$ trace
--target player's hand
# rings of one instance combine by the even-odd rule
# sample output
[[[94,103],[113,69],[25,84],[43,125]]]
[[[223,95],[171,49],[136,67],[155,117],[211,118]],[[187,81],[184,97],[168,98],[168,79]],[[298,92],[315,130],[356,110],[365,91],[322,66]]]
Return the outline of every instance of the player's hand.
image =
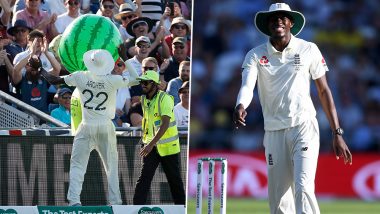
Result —
[[[333,149],[337,159],[338,161],[341,156],[343,159],[345,164],[349,163],[351,166],[352,162],[352,155],[349,150],[349,149],[341,135],[334,135],[333,144]]]
[[[140,150],[140,156],[142,157],[146,157],[152,150],[154,146],[154,144],[152,143],[150,143],[146,145]]]
[[[242,104],[239,104],[235,109],[233,115],[233,120],[235,128],[237,129],[241,126],[246,126],[245,122],[245,118],[247,115],[247,113]]]

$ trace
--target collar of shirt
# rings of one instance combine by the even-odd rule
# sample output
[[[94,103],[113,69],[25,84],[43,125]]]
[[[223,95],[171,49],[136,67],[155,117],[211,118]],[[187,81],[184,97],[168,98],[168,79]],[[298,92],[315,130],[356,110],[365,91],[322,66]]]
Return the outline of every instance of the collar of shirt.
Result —
[[[28,17],[32,19],[39,18],[41,17],[41,12],[39,9],[37,13],[37,18],[36,16],[31,14],[27,9],[25,9],[25,13],[27,16]]]
[[[268,40],[267,45],[267,50],[269,54],[269,55],[273,55],[274,53],[278,53],[281,51],[276,50],[271,43],[270,40]],[[291,38],[289,43],[285,49],[284,48],[284,52],[285,50],[295,48],[296,44],[295,38],[292,34],[291,37]]]

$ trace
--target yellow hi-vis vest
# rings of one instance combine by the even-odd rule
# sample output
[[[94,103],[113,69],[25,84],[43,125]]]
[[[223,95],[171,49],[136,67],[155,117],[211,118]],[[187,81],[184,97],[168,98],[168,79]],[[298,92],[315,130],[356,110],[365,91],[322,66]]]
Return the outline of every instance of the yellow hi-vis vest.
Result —
[[[161,138],[156,144],[158,152],[160,156],[165,156],[179,153],[180,149],[178,131],[174,114],[173,110],[174,106],[174,98],[170,95],[164,92],[159,90],[157,94],[151,100],[147,100],[145,94],[141,98],[142,101],[143,117],[142,125],[143,129],[143,142],[146,144],[150,142],[157,133],[162,121],[161,120],[162,106],[167,105],[171,105],[172,110],[169,115],[170,119],[169,127]],[[163,103],[168,101],[168,99],[164,97],[170,97],[171,104],[169,103]]]
[[[82,112],[80,100],[79,90],[76,88],[72,94],[71,101],[71,127],[72,135],[76,135],[76,132],[82,119]]]

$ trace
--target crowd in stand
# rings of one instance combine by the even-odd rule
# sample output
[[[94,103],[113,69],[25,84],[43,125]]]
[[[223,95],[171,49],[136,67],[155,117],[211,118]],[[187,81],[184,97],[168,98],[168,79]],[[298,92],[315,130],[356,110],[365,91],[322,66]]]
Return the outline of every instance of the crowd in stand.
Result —
[[[70,125],[70,99],[74,89],[63,85],[50,85],[41,77],[39,72],[29,64],[28,59],[32,56],[39,56],[43,68],[56,76],[70,74],[61,62],[57,52],[61,35],[64,33],[69,24],[77,18],[86,14],[94,14],[109,18],[119,31],[125,46],[127,61],[141,75],[147,70],[156,70],[160,75],[160,89],[167,92],[173,96],[177,103],[178,126],[187,126],[189,119],[189,96],[182,96],[182,94],[189,93],[187,84],[187,91],[182,87],[183,83],[188,83],[190,74],[191,20],[191,1],[181,0],[118,0],[1,0],[0,8],[0,90],[9,94],[65,123]],[[141,86],[120,89],[117,94],[117,103],[114,122],[115,126],[120,127],[126,124],[133,126],[141,126],[142,112],[140,100]],[[127,75],[125,62],[120,57],[115,63],[113,75]]]
[[[263,1],[235,0],[209,1],[198,1],[194,6],[194,14],[193,43],[197,44],[193,49],[192,79],[191,148],[208,148],[231,149],[242,151],[262,150],[263,132],[263,120],[256,90],[254,100],[248,109],[247,127],[241,129],[237,132],[233,132],[232,115],[241,81],[241,67],[246,53],[254,47],[268,40],[257,31],[253,23],[254,14],[259,11],[266,11],[271,2]],[[335,99],[337,111],[340,116],[340,123],[345,131],[344,135],[349,148],[353,151],[380,151],[380,40],[380,2],[368,0],[358,1],[328,0],[313,0],[305,1],[298,0],[294,1],[284,1],[290,4],[292,9],[304,13],[306,20],[305,28],[297,37],[316,43],[320,49],[330,70],[326,75]],[[332,151],[332,134],[317,96],[315,84],[311,92],[320,126],[321,146],[321,151]]]

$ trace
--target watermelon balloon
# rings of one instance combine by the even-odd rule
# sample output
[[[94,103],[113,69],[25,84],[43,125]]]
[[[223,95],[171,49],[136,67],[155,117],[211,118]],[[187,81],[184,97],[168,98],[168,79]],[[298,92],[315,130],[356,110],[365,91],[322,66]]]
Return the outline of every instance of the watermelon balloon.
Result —
[[[111,53],[115,61],[116,61],[119,56],[118,51],[118,47],[122,42],[121,35],[116,27],[108,18],[101,16],[91,14],[87,14],[79,17],[72,22],[66,29],[63,34],[59,44],[58,53],[62,63],[70,73],[87,70],[87,69],[83,61],[83,54],[89,50],[98,49],[106,49]]]

